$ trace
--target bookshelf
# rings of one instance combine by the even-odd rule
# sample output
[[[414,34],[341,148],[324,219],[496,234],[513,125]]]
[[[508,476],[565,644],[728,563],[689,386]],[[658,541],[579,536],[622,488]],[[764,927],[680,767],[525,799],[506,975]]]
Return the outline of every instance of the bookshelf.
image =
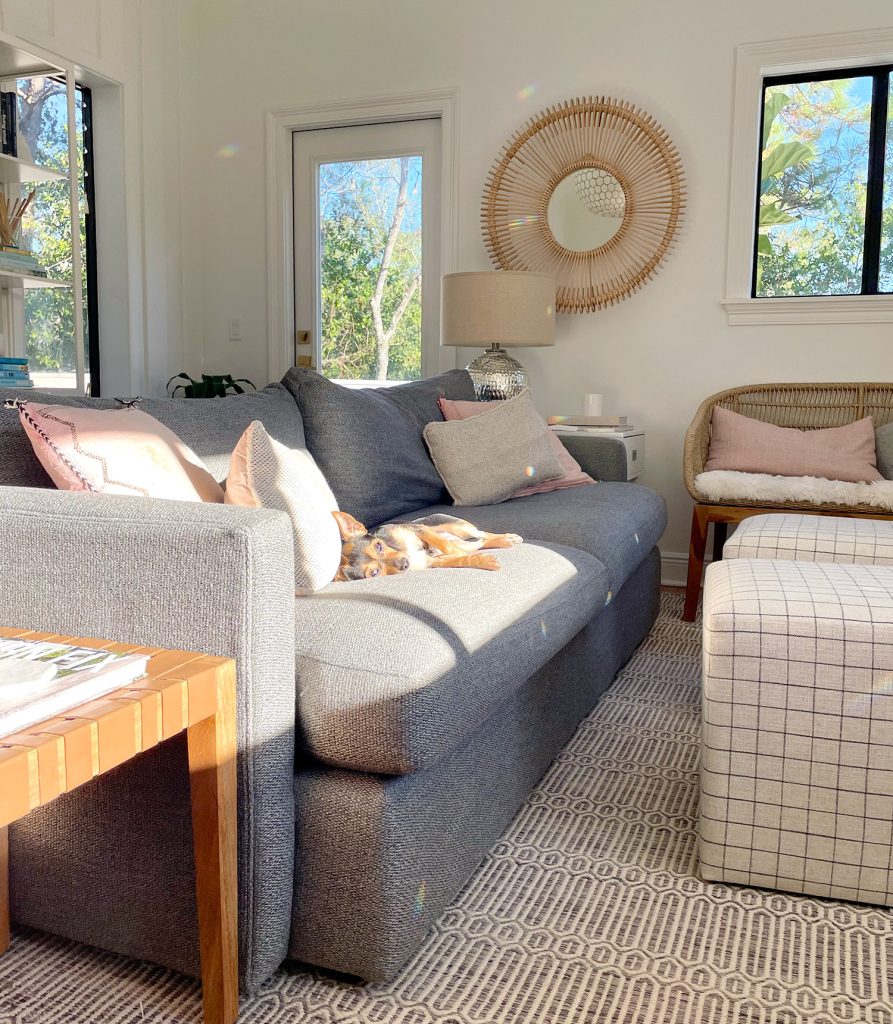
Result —
[[[61,229],[43,233],[43,238],[70,238],[70,261],[66,249],[60,262],[58,243],[50,242],[56,255],[54,263],[68,279],[47,278],[29,273],[27,268],[0,266],[0,355],[28,357],[41,378],[41,386],[50,381],[52,390],[84,393],[88,379],[86,361],[84,302],[81,286],[83,262],[80,225],[82,195],[77,173],[67,174],[61,171],[78,167],[79,149],[75,68],[38,47],[23,46],[13,37],[0,31],[0,83],[5,93],[15,89],[25,96],[36,93],[44,83],[40,79],[55,83],[53,124],[63,127],[52,136],[44,136],[44,125],[50,123],[33,116],[37,106],[28,107],[21,97],[18,102],[18,156],[0,152],[0,188],[9,201],[26,197],[33,188],[38,194],[28,213],[30,233],[21,235],[18,244],[23,248],[35,248],[35,256],[42,262],[37,226],[52,208],[53,218],[43,224],[58,225],[60,205],[64,213]],[[29,324],[46,303],[33,296],[35,290],[71,293],[69,298],[46,299],[55,310],[60,302],[67,311],[65,335],[59,338],[60,348],[67,354],[59,371],[38,370],[34,353],[28,351]],[[49,152],[54,167],[40,165]],[[30,123],[25,125],[25,113],[33,114]],[[56,186],[54,193],[41,191]],[[53,139],[48,149],[44,139]]]

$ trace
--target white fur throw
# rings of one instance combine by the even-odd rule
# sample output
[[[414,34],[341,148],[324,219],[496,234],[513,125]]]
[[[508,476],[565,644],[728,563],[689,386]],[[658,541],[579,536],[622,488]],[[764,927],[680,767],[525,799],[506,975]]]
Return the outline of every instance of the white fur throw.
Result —
[[[826,503],[845,505],[866,504],[883,510],[893,510],[893,480],[854,483],[815,477],[794,477],[721,470],[700,473],[695,479],[695,485],[699,493],[710,501],[721,502],[725,500],[780,503],[795,502],[819,505]]]

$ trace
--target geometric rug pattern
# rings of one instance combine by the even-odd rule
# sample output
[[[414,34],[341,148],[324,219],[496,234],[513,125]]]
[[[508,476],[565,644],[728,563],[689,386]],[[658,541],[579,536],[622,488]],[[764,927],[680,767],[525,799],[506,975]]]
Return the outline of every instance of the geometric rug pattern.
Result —
[[[740,1024],[893,1024],[893,914],[887,909],[702,882],[696,873],[700,674],[700,626],[680,622],[681,596],[664,593],[660,618],[650,635],[544,777],[507,832],[401,974],[390,983],[366,985],[288,964],[243,1006],[239,1024]],[[10,952],[0,959],[0,1024],[197,1024],[201,1019],[199,985],[170,972],[36,933],[17,934]]]

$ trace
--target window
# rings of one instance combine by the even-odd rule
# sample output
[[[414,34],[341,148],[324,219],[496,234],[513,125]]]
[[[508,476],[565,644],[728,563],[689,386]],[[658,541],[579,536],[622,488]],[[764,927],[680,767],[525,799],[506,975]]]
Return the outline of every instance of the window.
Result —
[[[26,184],[22,189],[36,192],[28,216],[23,221],[23,243],[38,259],[50,278],[58,282],[70,282],[81,290],[84,311],[83,332],[83,378],[79,381],[74,287],[26,287],[23,292],[21,315],[24,333],[24,352],[28,357],[34,385],[41,388],[85,390],[99,395],[99,355],[96,260],[91,92],[79,84],[75,89],[76,170],[80,208],[79,228],[82,259],[81,281],[73,282],[74,262],[70,195],[67,98],[65,77],[49,75],[17,80],[19,147],[34,164],[66,176],[62,179]]]
[[[757,298],[778,297],[893,294],[893,142],[890,64],[789,76],[764,77],[762,90],[761,151],[758,178],[751,296]]]
[[[353,386],[381,386],[422,377],[438,369],[440,253],[439,238],[440,204],[441,120],[428,119],[337,127],[295,132],[293,139],[294,183],[295,314],[297,328],[309,336],[312,362],[328,378]]]

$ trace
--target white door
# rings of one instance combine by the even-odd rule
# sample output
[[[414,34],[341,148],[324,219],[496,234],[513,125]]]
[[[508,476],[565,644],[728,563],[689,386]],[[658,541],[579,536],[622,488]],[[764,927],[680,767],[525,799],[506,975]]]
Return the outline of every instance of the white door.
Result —
[[[447,350],[439,350],[441,218],[441,123],[439,118],[301,131],[293,134],[294,184],[295,323],[300,352],[311,353],[314,367],[331,379],[357,386],[378,386],[432,375],[453,361]]]

